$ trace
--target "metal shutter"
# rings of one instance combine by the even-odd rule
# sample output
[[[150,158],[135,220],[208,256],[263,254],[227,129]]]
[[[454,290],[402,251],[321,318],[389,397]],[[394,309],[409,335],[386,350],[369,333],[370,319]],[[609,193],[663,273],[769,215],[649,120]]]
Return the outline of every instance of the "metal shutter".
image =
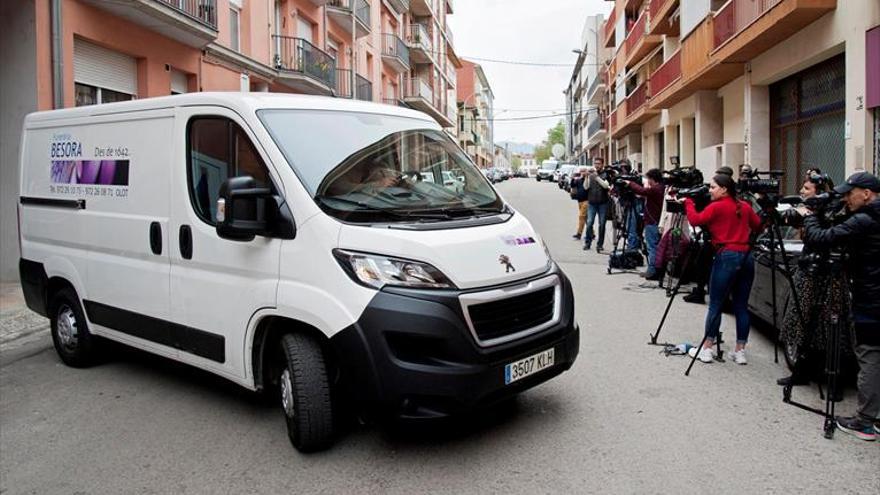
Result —
[[[188,79],[186,74],[182,72],[172,69],[171,74],[171,90],[172,94],[183,94],[188,92]]]
[[[104,88],[133,95],[137,95],[137,64],[134,58],[76,38],[74,42],[74,78],[76,82],[92,86]]]

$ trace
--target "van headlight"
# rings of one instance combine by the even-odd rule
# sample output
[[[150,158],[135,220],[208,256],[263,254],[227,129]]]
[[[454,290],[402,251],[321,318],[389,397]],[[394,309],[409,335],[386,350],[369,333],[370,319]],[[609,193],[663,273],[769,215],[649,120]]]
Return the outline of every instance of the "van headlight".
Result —
[[[353,280],[358,283],[376,289],[380,289],[386,285],[415,288],[452,289],[457,288],[444,274],[430,264],[386,256],[334,249],[333,254]]]

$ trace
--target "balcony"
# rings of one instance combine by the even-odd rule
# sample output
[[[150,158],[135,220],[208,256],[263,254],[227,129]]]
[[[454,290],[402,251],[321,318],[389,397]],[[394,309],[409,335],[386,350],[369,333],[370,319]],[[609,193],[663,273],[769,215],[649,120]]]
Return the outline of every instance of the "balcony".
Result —
[[[411,62],[417,64],[432,63],[433,57],[433,45],[427,29],[423,24],[413,23],[409,25],[407,37],[407,45],[409,45]]]
[[[337,89],[336,82],[336,61],[332,57],[304,39],[277,35],[273,35],[273,47],[275,51],[273,58],[275,68],[279,71],[279,81],[291,88],[309,94],[315,94],[328,95]]]
[[[395,98],[382,98],[382,103],[388,105],[406,107],[408,107],[401,99]]]
[[[455,68],[453,64],[447,62],[445,70],[446,72],[446,77],[448,81],[450,88],[455,88],[457,85],[457,73]]]
[[[364,101],[373,101],[372,90],[372,82],[359,74],[356,74],[355,82],[356,84],[356,90],[355,95],[356,99]]]
[[[711,48],[713,44],[713,17],[710,15],[689,34],[682,42],[678,61],[672,57],[657,72],[661,70],[665,71],[658,80],[661,89],[653,88],[650,106],[654,109],[668,108],[698,91],[709,89],[716,89],[744,74],[744,63],[721,63],[718,58],[711,56]]]
[[[650,86],[653,95],[661,95],[666,88],[681,78],[681,53],[679,49],[670,57],[654,72],[650,75]]]
[[[390,33],[384,33],[382,36],[382,58],[385,63],[397,73],[407,72],[410,67],[410,53],[409,49],[403,41],[397,35]]]
[[[605,80],[606,78],[606,73],[599,73],[593,80],[587,92],[587,100],[588,104],[597,106],[601,103],[604,92],[606,88]]]
[[[326,2],[327,7],[326,12],[329,18],[350,35],[354,34],[357,39],[366,36],[371,32],[370,9],[370,3],[366,0],[330,0]],[[354,23],[352,23],[352,15],[354,18]]]
[[[747,62],[836,8],[837,0],[730,0],[714,15],[712,56],[718,63]]]
[[[631,30],[625,41],[626,68],[630,68],[645,57],[657,46],[662,42],[662,35],[648,35],[645,30],[648,16],[647,9],[641,15]]]
[[[648,35],[660,35],[679,36],[680,32],[680,27],[679,22],[673,22],[672,14],[674,13],[679,3],[679,0],[651,0],[648,10],[649,16],[647,31]]]
[[[217,21],[217,0],[118,0],[111,2],[104,0],[83,0],[91,5],[192,47],[203,48],[218,37]]]
[[[451,127],[455,125],[455,120],[449,118],[445,109],[441,110],[433,90],[431,83],[427,79],[418,77],[404,79],[403,95],[403,99],[406,104],[412,108],[426,113],[436,120],[443,127]]]
[[[336,68],[336,81],[335,96],[342,98],[352,98],[351,83],[351,79],[352,71],[349,69],[342,69]]]
[[[596,116],[589,122],[586,135],[587,137],[589,146],[591,147],[600,142],[607,136],[606,119]]]
[[[392,7],[392,9],[401,15],[404,14],[410,10],[410,0],[388,0],[388,4]]]
[[[412,15],[417,16],[429,16],[433,15],[432,4],[433,0],[410,0],[410,11]]]
[[[615,37],[615,28],[617,9],[613,8],[605,24],[604,31],[604,46],[607,48],[614,47],[616,42]]]
[[[618,120],[617,118],[618,108],[615,108],[611,113],[609,117],[608,132],[609,132],[613,133],[616,128],[617,128]]]

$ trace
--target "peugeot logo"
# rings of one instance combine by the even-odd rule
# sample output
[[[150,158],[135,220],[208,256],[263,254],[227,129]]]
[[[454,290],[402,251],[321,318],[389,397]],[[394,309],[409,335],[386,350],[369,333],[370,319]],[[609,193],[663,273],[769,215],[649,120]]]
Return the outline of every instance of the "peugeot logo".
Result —
[[[516,271],[515,267],[511,264],[509,257],[503,254],[499,256],[499,263],[503,265],[505,265],[505,273],[508,273],[512,271],[514,272]]]

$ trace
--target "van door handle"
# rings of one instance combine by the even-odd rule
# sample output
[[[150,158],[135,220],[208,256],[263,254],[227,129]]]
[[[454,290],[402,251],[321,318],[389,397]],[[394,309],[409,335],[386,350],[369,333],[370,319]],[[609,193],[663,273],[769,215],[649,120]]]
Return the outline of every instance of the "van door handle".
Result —
[[[162,251],[162,236],[161,225],[157,222],[153,221],[150,225],[150,244],[153,254],[157,255],[161,255]]]
[[[179,245],[180,253],[183,258],[188,260],[192,258],[193,245],[192,244],[192,233],[189,225],[181,225],[179,231]]]

